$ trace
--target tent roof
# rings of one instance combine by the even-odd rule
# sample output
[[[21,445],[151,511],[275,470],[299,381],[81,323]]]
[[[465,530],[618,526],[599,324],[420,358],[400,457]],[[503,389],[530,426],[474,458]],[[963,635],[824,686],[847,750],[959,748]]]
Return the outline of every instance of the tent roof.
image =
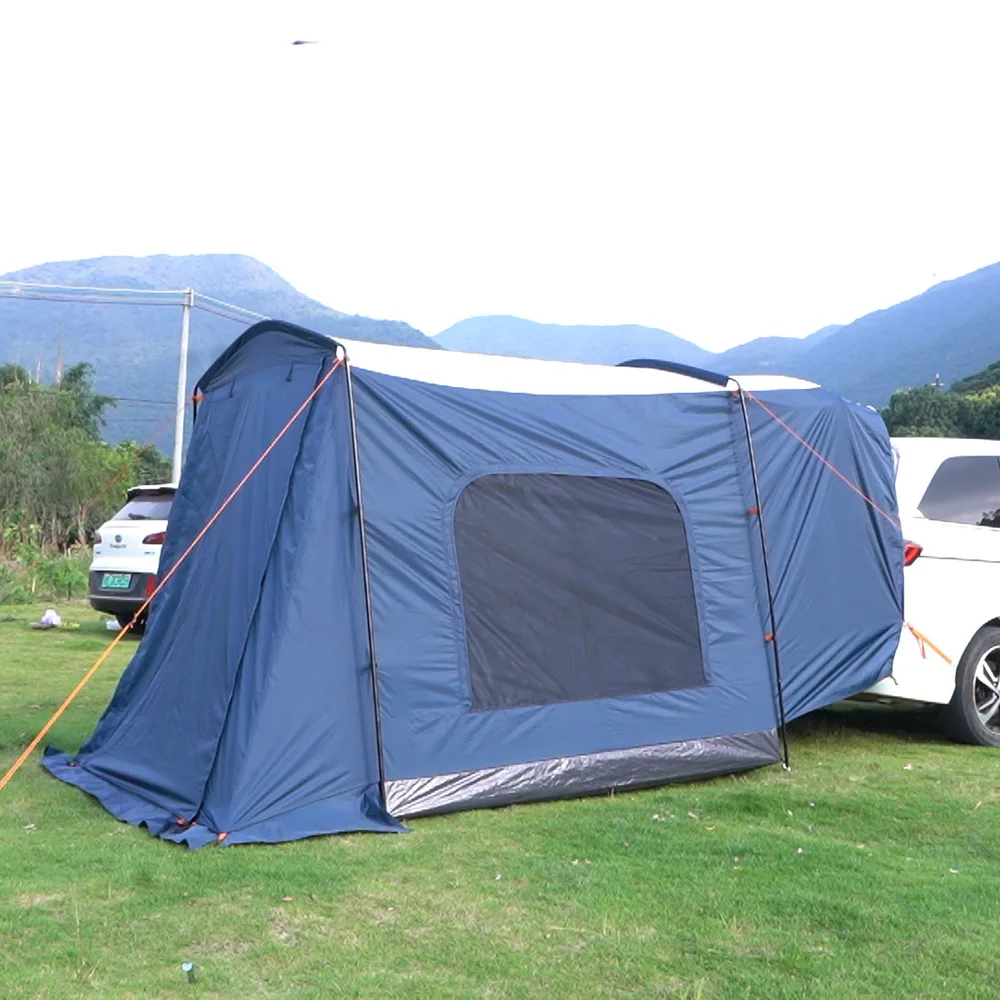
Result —
[[[646,368],[629,368],[597,364],[550,361],[353,341],[337,341],[345,347],[353,367],[432,384],[462,388],[553,395],[602,395],[663,394],[724,391],[719,386],[686,375]],[[783,389],[818,388],[814,383],[784,376],[752,375],[737,376],[745,389],[759,392]]]
[[[683,374],[651,368],[540,360],[338,339],[280,321],[265,320],[249,328],[216,360],[199,380],[198,386],[203,388],[224,371],[251,341],[264,334],[279,334],[326,349],[336,344],[345,349],[354,368],[430,384],[458,388],[545,395],[650,395],[717,392],[725,391],[724,385],[696,377],[697,369],[690,369],[695,374]],[[744,388],[755,392],[819,388],[815,383],[789,377],[772,375],[736,376]]]

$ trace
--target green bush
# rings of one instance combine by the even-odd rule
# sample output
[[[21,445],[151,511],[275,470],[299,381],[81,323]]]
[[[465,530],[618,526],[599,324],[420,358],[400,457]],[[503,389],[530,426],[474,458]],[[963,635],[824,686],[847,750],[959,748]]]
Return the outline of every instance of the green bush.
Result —
[[[29,542],[23,542],[14,549],[12,556],[0,562],[0,604],[16,604],[50,600],[54,601],[86,597],[88,590],[88,572],[91,556],[88,550],[78,550],[68,554],[46,549]]]
[[[104,412],[114,401],[94,391],[92,367],[83,362],[69,369],[58,387],[35,384],[18,365],[0,365],[0,530],[0,558],[11,559],[11,547],[25,540],[63,551],[91,540],[93,531],[122,504],[127,488],[137,482],[162,482],[169,476],[170,466],[154,447],[126,441],[112,447],[99,438]]]
[[[1000,385],[984,386],[971,391],[959,391],[958,386],[975,387],[1000,372],[1000,362],[983,372],[959,383],[946,393],[932,386],[901,390],[893,394],[889,404],[881,412],[891,435],[898,437],[954,437],[988,439],[1000,439]]]

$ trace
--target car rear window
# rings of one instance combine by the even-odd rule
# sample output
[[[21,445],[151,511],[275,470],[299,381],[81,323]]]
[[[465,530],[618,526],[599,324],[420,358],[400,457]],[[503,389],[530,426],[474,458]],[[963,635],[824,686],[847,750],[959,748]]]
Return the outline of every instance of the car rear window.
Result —
[[[928,519],[980,526],[1000,528],[1000,458],[993,456],[969,456],[946,459],[937,470],[919,506],[920,512]]]
[[[114,516],[113,520],[167,520],[171,508],[173,497],[169,495],[151,495],[147,496],[139,495],[128,501]]]

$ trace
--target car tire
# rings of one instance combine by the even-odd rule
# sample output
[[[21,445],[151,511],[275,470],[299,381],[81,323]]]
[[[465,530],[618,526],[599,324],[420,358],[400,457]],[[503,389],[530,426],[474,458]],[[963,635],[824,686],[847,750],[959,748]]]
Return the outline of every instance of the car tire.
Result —
[[[981,629],[975,636],[961,657],[956,674],[956,686],[951,702],[945,708],[945,720],[953,737],[960,742],[981,746],[1000,747],[1000,628],[991,626]]]
[[[115,614],[115,616],[121,629],[127,628],[133,621],[133,614],[127,613]],[[144,615],[136,621],[130,631],[137,635],[144,633],[146,620]]]

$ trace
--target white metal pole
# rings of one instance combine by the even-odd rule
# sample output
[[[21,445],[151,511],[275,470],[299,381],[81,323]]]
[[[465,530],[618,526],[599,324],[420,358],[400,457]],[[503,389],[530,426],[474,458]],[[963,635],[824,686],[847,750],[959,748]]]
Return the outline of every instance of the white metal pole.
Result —
[[[182,311],[181,341],[178,374],[176,404],[177,408],[174,435],[174,444],[172,464],[172,482],[179,482],[181,472],[187,397],[186,393],[191,311],[194,300],[194,289],[185,289]]]

